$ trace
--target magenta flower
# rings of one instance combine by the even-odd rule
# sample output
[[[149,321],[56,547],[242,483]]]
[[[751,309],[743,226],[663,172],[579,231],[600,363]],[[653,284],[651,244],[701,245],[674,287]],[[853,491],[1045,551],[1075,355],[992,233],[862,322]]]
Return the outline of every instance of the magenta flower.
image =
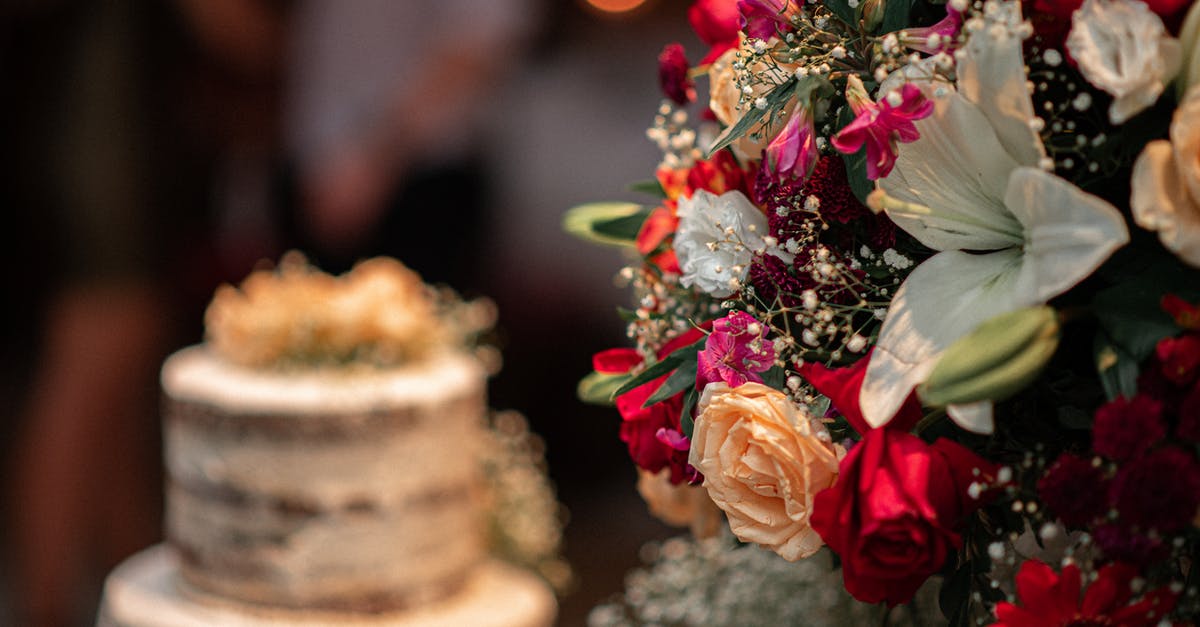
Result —
[[[903,45],[908,48],[928,54],[936,54],[940,52],[952,50],[955,46],[960,31],[963,24],[963,14],[947,4],[947,16],[931,26],[918,28],[910,28],[904,29]]]
[[[779,28],[791,29],[791,19],[798,11],[798,7],[790,0],[738,0],[738,8],[742,22],[742,28],[748,37],[766,40],[776,35]]]
[[[842,153],[852,154],[866,144],[867,168],[868,179],[876,180],[887,176],[895,164],[897,156],[897,144],[913,142],[920,136],[913,122],[926,117],[932,113],[934,106],[914,84],[908,83],[890,93],[877,103],[870,100],[861,81],[857,76],[852,75],[848,78],[846,97],[857,117],[832,139],[833,146]]]
[[[810,111],[801,105],[792,116],[781,131],[767,146],[764,157],[768,169],[777,180],[784,182],[794,179],[806,179],[820,155],[815,142],[816,138],[813,119]]]
[[[775,353],[773,344],[766,339],[766,327],[749,314],[735,310],[726,317],[715,322],[703,350],[698,356],[697,388],[702,388],[709,383],[721,381],[732,387],[737,387],[751,381],[760,383],[764,380],[759,374],[774,366]]]

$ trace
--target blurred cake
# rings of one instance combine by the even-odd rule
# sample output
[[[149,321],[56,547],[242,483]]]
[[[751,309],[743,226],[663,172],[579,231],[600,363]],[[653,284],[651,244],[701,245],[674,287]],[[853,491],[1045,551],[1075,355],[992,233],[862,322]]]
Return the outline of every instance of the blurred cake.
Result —
[[[484,303],[467,303],[423,285],[419,277],[393,259],[363,261],[349,274],[336,278],[311,269],[301,258],[290,258],[275,271],[253,273],[240,288],[220,288],[206,315],[206,343],[174,353],[163,366],[165,456],[167,469],[167,548],[138,556],[110,576],[100,622],[107,625],[167,625],[216,611],[231,612],[253,626],[256,620],[368,624],[437,624],[436,611],[464,618],[478,605],[477,625],[544,625],[553,621],[553,598],[539,579],[493,562],[488,553],[485,487],[480,460],[485,432],[487,367],[469,349],[471,336],[491,324],[492,312]],[[508,585],[508,596],[534,599],[520,615],[485,606]],[[179,615],[170,620],[147,610],[166,593]]]

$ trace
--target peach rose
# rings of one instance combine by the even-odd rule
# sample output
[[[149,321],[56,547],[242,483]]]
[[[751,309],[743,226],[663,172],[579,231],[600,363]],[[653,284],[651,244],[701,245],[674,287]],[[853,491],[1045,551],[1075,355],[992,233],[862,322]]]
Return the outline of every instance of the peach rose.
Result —
[[[1157,231],[1162,244],[1191,266],[1200,267],[1200,86],[1194,86],[1187,91],[1173,118],[1169,133],[1170,139],[1149,142],[1135,163],[1132,176],[1131,208],[1136,222],[1144,228]]]
[[[695,485],[681,484],[675,485],[670,482],[670,470],[666,469],[653,473],[639,469],[637,487],[638,491],[647,504],[651,514],[668,525],[679,527],[688,526],[695,538],[708,538],[717,535],[721,521],[721,512],[715,505],[704,488]]]
[[[715,117],[726,127],[734,125],[758,97],[766,95],[771,88],[765,83],[759,83],[752,86],[752,93],[743,98],[743,93],[736,83],[737,73],[733,66],[740,48],[734,48],[727,51],[710,65],[708,75],[710,94],[709,106]],[[735,141],[732,145],[735,153],[744,160],[761,158],[764,149],[790,115],[794,103],[788,103],[786,115],[780,117],[779,123],[755,136],[747,135]],[[772,70],[777,80],[781,82],[787,78],[786,72],[794,71],[796,64],[780,63],[777,70]],[[767,66],[760,62],[751,69],[759,73],[768,71]]]
[[[726,514],[732,531],[738,538],[770,549],[791,562],[813,554],[823,545],[821,538],[809,525],[815,494],[835,483],[840,458],[845,455],[844,449],[832,443],[818,420],[794,404],[785,394],[761,384],[751,382],[733,389],[721,382],[707,385],[702,395],[690,449],[690,463],[705,476],[704,486],[712,499]]]

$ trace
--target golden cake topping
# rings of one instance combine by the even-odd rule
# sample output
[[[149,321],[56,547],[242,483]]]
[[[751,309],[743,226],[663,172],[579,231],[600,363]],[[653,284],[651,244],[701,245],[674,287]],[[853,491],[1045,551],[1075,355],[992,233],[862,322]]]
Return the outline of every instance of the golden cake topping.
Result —
[[[238,287],[223,285],[217,291],[205,314],[207,343],[220,355],[231,362],[254,367],[286,367],[290,365],[361,362],[385,367],[420,360],[438,348],[465,344],[475,335],[493,325],[495,312],[490,302],[479,300],[466,304],[448,290],[438,290],[423,283],[419,275],[394,259],[380,257],[358,263],[349,273],[335,277],[313,268],[301,254],[292,252],[284,256],[276,269],[255,271]]]

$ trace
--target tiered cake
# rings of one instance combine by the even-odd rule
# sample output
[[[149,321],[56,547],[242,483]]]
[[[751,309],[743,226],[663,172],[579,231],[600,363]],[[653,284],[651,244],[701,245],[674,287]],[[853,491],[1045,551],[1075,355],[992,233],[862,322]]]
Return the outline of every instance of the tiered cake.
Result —
[[[375,260],[336,280],[292,263],[273,276],[253,275],[240,290],[219,292],[208,314],[208,343],[173,354],[163,366],[168,545],[137,556],[110,575],[100,619],[101,625],[246,624],[337,624],[422,625],[453,624],[535,626],[552,622],[553,598],[537,578],[490,561],[487,552],[478,448],[486,411],[484,367],[462,350],[461,336],[471,316],[462,302],[450,314],[412,274],[393,261]]]

